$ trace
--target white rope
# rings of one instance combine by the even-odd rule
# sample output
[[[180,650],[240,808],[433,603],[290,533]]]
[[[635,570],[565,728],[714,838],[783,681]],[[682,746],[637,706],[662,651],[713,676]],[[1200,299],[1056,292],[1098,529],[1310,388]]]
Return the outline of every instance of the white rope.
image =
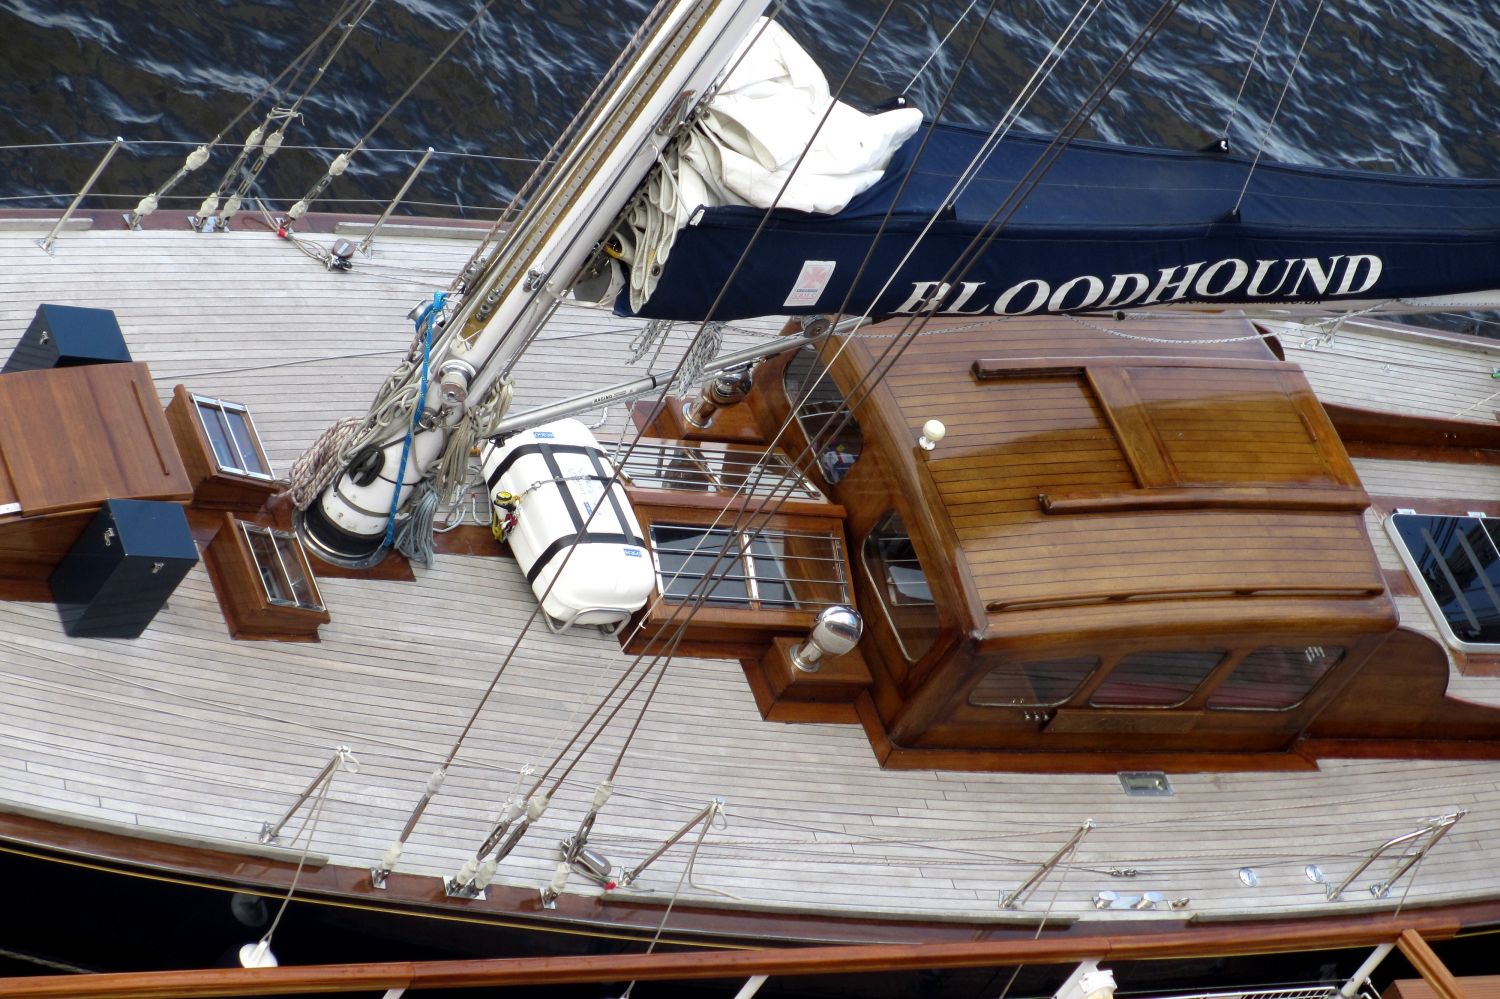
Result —
[[[287,491],[294,505],[304,511],[331,484],[341,468],[339,458],[358,434],[362,420],[352,417],[337,422],[326,429],[312,445],[294,462],[288,474],[289,486]]]
[[[335,750],[335,762],[323,783],[311,812],[292,840],[294,844],[306,830],[308,836],[294,873],[293,878],[270,926],[257,945],[262,951],[268,950],[272,938],[294,894],[307,861],[325,802],[340,769],[357,765],[357,761],[345,746]]]
[[[652,319],[648,321],[635,333],[630,342],[630,353],[626,364],[635,365],[661,343],[665,341],[674,326],[673,320]]]
[[[656,931],[646,950],[647,955],[652,953],[666,927],[672,911],[692,870],[700,848],[712,823],[712,813],[701,823],[699,833],[666,906]],[[621,999],[629,999],[637,982],[632,980],[622,994]]]

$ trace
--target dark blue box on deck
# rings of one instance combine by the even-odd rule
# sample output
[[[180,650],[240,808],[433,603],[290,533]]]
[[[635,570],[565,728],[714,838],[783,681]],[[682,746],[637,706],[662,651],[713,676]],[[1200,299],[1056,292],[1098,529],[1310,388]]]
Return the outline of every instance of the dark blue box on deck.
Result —
[[[113,310],[49,304],[41,304],[38,308],[30,325],[15,347],[0,374],[16,371],[38,370],[97,363],[128,362],[132,360]]]
[[[49,578],[66,634],[76,637],[139,637],[199,558],[182,505],[176,503],[138,500],[107,500]]]

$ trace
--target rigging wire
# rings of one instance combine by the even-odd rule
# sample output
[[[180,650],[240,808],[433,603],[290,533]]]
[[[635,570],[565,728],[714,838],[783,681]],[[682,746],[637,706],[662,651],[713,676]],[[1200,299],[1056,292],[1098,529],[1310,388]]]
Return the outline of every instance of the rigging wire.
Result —
[[[673,611],[666,622],[659,626],[655,635],[647,643],[648,651],[652,645],[657,645],[659,649],[655,658],[641,672],[624,696],[601,724],[592,737],[587,741],[583,747],[574,758],[573,762],[563,772],[564,777],[572,770],[588,751],[594,742],[610,723],[628,701],[633,694],[640,686],[648,674],[653,671],[657,663],[661,662],[661,669],[657,670],[658,676],[656,683],[652,687],[653,696],[655,690],[660,683],[661,676],[664,675],[668,665],[675,654],[676,649],[685,632],[688,622],[691,618],[707,599],[715,584],[712,575],[728,556],[729,548],[729,542],[737,535],[742,534],[741,523],[749,518],[750,512],[748,508],[742,510],[736,518],[736,525],[726,538],[726,542],[720,550],[715,558],[713,566],[706,570],[703,575],[698,581],[693,596],[690,598],[691,606],[688,610],[688,616],[677,627],[675,633],[671,637],[664,649],[660,649],[661,637],[669,626],[681,615],[684,608],[688,606],[689,600],[674,607]],[[773,517],[787,497],[784,495],[773,501],[774,505],[765,515],[767,523],[772,515]],[[616,689],[623,683],[629,673],[634,670],[644,657],[644,653],[636,658],[636,662],[631,665],[630,669],[625,672],[617,682]],[[548,768],[548,772],[543,774],[533,786],[532,792],[533,796],[545,781],[548,775],[557,764],[555,760],[553,766]],[[761,225],[752,236],[750,240],[750,246],[753,247],[755,241],[769,217],[769,209],[767,214],[763,215]],[[481,849],[481,852],[485,852],[489,846],[494,843],[497,835],[503,832],[503,828],[497,828],[497,832],[489,838]],[[502,850],[507,849],[515,843],[517,837],[526,831],[523,825],[510,839]],[[878,23],[866,42],[866,47],[861,53],[861,58],[878,33],[880,25]],[[720,290],[719,296],[720,300],[726,292],[729,285],[733,280],[734,274],[733,271]],[[786,473],[778,473],[782,483],[790,483],[792,480],[792,476]],[[744,255],[742,254],[740,260],[736,263],[735,272],[745,262],[748,251],[748,247]],[[649,706],[650,696],[642,706],[640,710],[642,716]],[[627,457],[634,448],[635,444],[639,442],[640,434],[638,433],[635,441],[627,451]],[[1155,22],[1154,22],[1158,30],[1160,25],[1165,22],[1165,15]],[[712,315],[717,306],[717,300],[712,308],[709,309],[707,314]],[[662,398],[658,401],[657,406],[658,410],[664,402],[665,398],[665,393]],[[595,713],[603,709],[605,702],[601,702]],[[628,738],[625,745],[621,752],[622,756],[629,743]],[[592,715],[589,720],[585,722],[585,728],[593,719]],[[796,166],[794,166],[791,172],[795,174]],[[971,43],[970,52],[972,52],[974,43]],[[859,59],[856,59],[855,66],[859,65]],[[566,753],[569,747],[565,747],[563,752]],[[617,480],[619,474],[617,470],[615,477]],[[756,528],[757,535],[761,528]],[[846,76],[845,85],[849,81]],[[614,478],[612,479],[610,485],[613,485]],[[975,42],[977,42],[978,35],[976,35]],[[582,736],[582,729],[578,735]],[[1170,7],[1176,7],[1173,3]],[[700,336],[702,332],[702,328],[700,328]],[[502,821],[502,827],[506,824]],[[637,726],[639,723],[639,715],[638,717]],[[788,489],[788,496],[791,490]],[[632,736],[635,730],[632,729]],[[1143,50],[1144,45],[1140,46]],[[765,460],[763,456],[762,463]],[[846,422],[848,418],[846,415]]]
[[[347,0],[320,34],[313,39],[277,76],[262,87],[235,117],[208,142],[196,148],[181,168],[156,190],[140,200],[133,214],[137,216],[147,215],[154,211],[160,200],[188,174],[207,161],[209,152],[218,145],[226,134],[251,112],[254,107],[286,77],[294,72],[299,76],[307,59],[360,0]],[[372,4],[373,0],[364,0]]]
[[[567,775],[587,753],[594,743],[650,673],[660,664],[660,674],[664,675],[665,671],[681,640],[689,620],[707,600],[712,591],[711,573],[715,571],[727,553],[727,547],[704,574],[691,597],[695,603],[671,640],[668,652],[658,651],[655,657],[641,669],[640,674],[622,699],[604,720],[592,738],[586,741],[573,760],[563,771],[563,776]],[[738,271],[745,263],[750,253],[770,219],[774,204],[781,199],[811,148],[810,141],[794,163],[773,201],[773,206],[763,213],[759,224],[730,274],[720,289],[717,297],[706,313],[709,317],[714,314]],[[852,80],[854,73],[862,63],[894,7],[894,0],[888,1],[838,88],[836,88],[819,124],[819,129],[832,113],[837,101]],[[605,489],[615,488],[620,476],[620,468],[632,456],[644,433],[639,431],[626,449]],[[566,753],[582,733],[581,729],[537,781],[529,793],[534,795],[561,761],[561,755]],[[661,682],[660,675],[639,710],[639,715],[630,733],[633,737]],[[618,681],[615,690],[641,664],[645,657],[644,651],[630,665]],[[683,605],[679,605],[651,642],[657,641],[665,628],[680,615]],[[705,321],[699,325],[694,342],[708,334],[712,323]],[[668,388],[664,388],[653,409],[653,417],[666,403]],[[621,748],[614,767],[617,771],[629,746],[629,738]],[[685,364],[691,351],[691,347],[683,355],[674,374],[674,380]],[[549,585],[548,593],[561,577],[566,560]],[[591,513],[589,520],[593,519],[605,505],[601,504]],[[596,715],[591,715],[584,725],[588,725]],[[595,714],[605,706],[602,701]],[[743,51],[748,51],[751,45],[747,44]],[[566,558],[573,556],[571,550]]]
[[[532,191],[541,184],[549,167],[556,164],[558,155],[568,141],[572,139],[597,112],[604,98],[606,88],[618,79],[628,58],[638,51],[648,34],[656,28],[666,16],[668,6],[660,3],[653,7],[612,63],[601,76],[594,88],[545,154],[536,161],[536,167],[502,210],[466,265],[455,274],[448,290],[455,293],[465,281],[465,276],[473,272],[476,279],[480,274],[480,263],[501,231],[512,225]]]
[[[1241,206],[1256,168],[1263,154],[1266,142],[1278,116],[1287,93],[1299,67],[1305,49],[1323,7],[1324,0],[1318,0],[1295,58],[1284,83],[1273,111],[1261,133],[1254,158],[1246,174],[1243,186],[1229,217],[1238,220]]]
[[[1220,136],[1221,147],[1227,151],[1228,147],[1230,129],[1237,112],[1249,79],[1254,71],[1265,35],[1279,4],[1279,0],[1272,0],[1256,41]]]
[[[321,194],[335,177],[343,173],[351,159],[361,151],[369,140],[405,101],[446,58],[459,41],[466,37],[493,6],[496,0],[486,0],[460,30],[456,32],[399,96],[387,108],[367,131],[349,149],[335,157],[325,173],[303,197],[288,210],[287,217],[290,222],[295,222]]]
[[[688,622],[691,618],[707,599],[712,590],[713,583],[711,576],[718,568],[728,556],[728,538],[727,541],[716,557],[713,565],[705,571],[703,576],[699,581],[692,599],[692,605],[688,612],[688,616],[677,626],[675,634],[671,638],[667,645],[667,648],[659,651],[651,664],[647,665],[635,682],[632,686],[631,690],[611,714],[600,727],[600,732],[618,712],[633,691],[638,688],[648,672],[649,672],[655,667],[656,663],[664,658],[669,662],[686,629]],[[717,308],[719,303],[730,285],[739,269],[745,262],[750,251],[753,247],[757,239],[770,217],[770,208],[762,217],[760,225],[750,238],[747,248],[741,256],[735,267],[721,288],[717,299],[707,312],[708,315],[712,315]],[[661,636],[665,633],[665,629],[673,623],[681,615],[684,608],[688,607],[687,601],[674,607],[673,613],[666,622],[659,626],[656,634],[652,639],[648,640],[648,649],[654,644],[659,645],[661,641]],[[889,13],[890,7],[888,6],[882,16],[881,22],[877,24],[865,42],[865,47],[861,51],[860,57],[855,60],[855,68],[859,65],[860,60],[873,42],[879,31],[881,24]],[[745,533],[740,525],[748,518],[749,514],[748,506],[746,509],[742,510],[736,518],[736,523],[729,536],[731,539],[737,534]],[[767,520],[779,510],[781,503],[785,501],[786,497],[785,494],[777,499],[771,510],[765,514]],[[595,736],[586,743],[575,758],[573,766],[587,752],[594,739],[597,739],[599,733],[597,731]],[[1175,9],[1176,4],[1181,2],[1181,0],[1170,0],[1164,7],[1168,15],[1171,9]],[[1161,15],[1158,19],[1154,19],[1152,23],[1159,29],[1160,25],[1166,22],[1166,15]],[[533,789],[533,793],[538,789],[545,780],[548,774],[544,773]],[[779,473],[783,482],[790,482],[790,477],[783,473]],[[970,46],[970,54],[972,52],[980,33],[976,33],[975,39]],[[637,663],[644,657],[644,652],[642,656],[637,657],[636,663],[631,664],[632,671]],[[658,408],[664,403],[665,397],[665,393],[660,401],[658,399]],[[666,663],[663,663],[661,668],[664,673],[666,668]],[[794,166],[790,173],[795,175],[796,166]],[[564,771],[565,775],[571,769],[571,764],[568,769]],[[845,423],[851,417],[846,414]],[[847,85],[848,77],[845,78],[844,85]],[[1082,121],[1086,119],[1079,120],[1079,126],[1081,127]],[[624,675],[622,675],[621,682],[625,679]],[[641,435],[637,434],[637,442]],[[633,442],[631,451],[635,446]],[[841,84],[840,91],[844,88]],[[853,73],[853,67],[849,72]],[[1138,56],[1139,52],[1137,49],[1136,53]],[[630,453],[628,449],[627,458]],[[888,353],[891,348],[887,348]],[[615,476],[618,477],[618,471]],[[601,703],[600,708],[604,706]],[[561,570],[558,571],[560,576]],[[1143,45],[1139,47],[1143,49]],[[1124,65],[1128,66],[1128,62]],[[798,163],[800,166],[800,158]],[[549,768],[549,773],[552,768]]]
[[[351,0],[335,19],[334,24],[351,13],[359,2],[365,5],[344,25],[344,29],[317,67],[308,83],[290,107],[282,108],[273,105],[258,128],[247,138],[240,151],[210,195],[204,199],[197,214],[198,218],[208,218],[218,211],[221,192],[230,185],[257,147],[260,151],[255,161],[243,174],[225,205],[222,216],[226,221],[236,213],[240,204],[272,156],[283,147],[285,133],[300,116],[301,107],[322,79],[327,70],[374,4],[375,0]],[[283,122],[280,128],[266,136],[267,131],[278,121]],[[289,90],[300,82],[301,70],[289,86]]]
[[[903,92],[909,94],[926,71],[931,63],[943,50],[952,36],[977,5],[980,0],[970,0],[969,5],[951,26],[914,74]]]
[[[531,629],[542,612],[542,602],[545,598],[545,594],[538,599],[532,611],[520,628],[501,662],[494,672],[489,685],[477,703],[470,717],[454,742],[444,762],[433,776],[433,781],[429,782],[428,788],[415,807],[402,831],[399,842],[403,842],[408,838],[437,789],[468,735],[515,655],[519,651],[521,642]],[[567,553],[554,576],[553,584],[549,584],[548,593],[573,555],[574,549],[570,549]],[[529,799],[535,799],[537,790],[546,778],[545,774],[533,786],[527,795]],[[618,479],[618,470],[604,487],[606,491],[614,487]],[[581,529],[586,530],[588,525],[598,513],[602,506],[593,511]],[[613,692],[628,674],[628,670],[622,676]],[[533,294],[540,295],[544,290],[539,287]],[[779,0],[775,9],[779,10],[784,0]],[[540,810],[545,808],[545,799],[539,805]],[[706,322],[700,329],[700,335],[707,326]],[[559,778],[554,787],[561,784],[563,778]],[[495,1],[489,0],[485,9]],[[590,723],[586,720],[584,726]],[[611,695],[607,693],[606,698]]]

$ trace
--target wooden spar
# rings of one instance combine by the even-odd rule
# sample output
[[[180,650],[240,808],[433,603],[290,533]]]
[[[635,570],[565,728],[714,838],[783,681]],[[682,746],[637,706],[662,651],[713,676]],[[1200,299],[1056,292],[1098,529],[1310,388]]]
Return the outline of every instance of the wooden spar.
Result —
[[[1405,928],[1396,941],[1403,954],[1441,999],[1465,999],[1466,993],[1419,932],[1411,928]]]
[[[1070,963],[1086,960],[1164,960],[1367,947],[1398,940],[1407,956],[1425,951],[1433,968],[1443,968],[1422,937],[1443,938],[1457,934],[1460,924],[1448,919],[1413,915],[1398,922],[1387,919],[1342,921],[1335,927],[1276,929],[1254,933],[1235,927],[1053,941],[1040,939],[917,945],[862,945],[745,951],[468,960],[100,974],[84,976],[40,976],[0,979],[0,999],[169,999],[229,996],[508,986],[534,986],[634,980],[695,980],[773,975],[810,975]],[[1456,991],[1443,994],[1446,999],[1462,999]]]

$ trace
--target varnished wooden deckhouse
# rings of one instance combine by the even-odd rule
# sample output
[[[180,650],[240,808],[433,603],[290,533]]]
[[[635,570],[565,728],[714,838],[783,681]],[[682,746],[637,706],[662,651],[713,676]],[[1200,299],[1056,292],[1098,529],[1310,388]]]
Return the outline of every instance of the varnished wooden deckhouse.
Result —
[[[1134,320],[1125,332],[1091,320],[1052,318],[991,323],[939,320],[907,347],[895,346],[907,325],[897,320],[763,364],[745,416],[725,419],[720,436],[777,443],[832,500],[823,516],[842,518],[848,588],[868,628],[860,649],[828,676],[801,674],[787,661],[792,637],[750,658],[719,629],[734,611],[710,611],[710,625],[687,632],[695,652],[741,656],[763,712],[775,720],[859,720],[884,766],[1014,770],[1293,769],[1315,766],[1316,755],[1493,754],[1500,713],[1444,697],[1449,657],[1432,639],[1403,629],[1365,524],[1370,502],[1333,422],[1274,339],[1244,321]],[[780,608],[774,625],[808,625],[822,601],[810,601],[802,612]],[[930,420],[943,423],[947,434],[930,450],[918,441]],[[767,521],[777,525],[802,508],[799,499]],[[677,422],[671,427],[686,436],[713,436]]]

